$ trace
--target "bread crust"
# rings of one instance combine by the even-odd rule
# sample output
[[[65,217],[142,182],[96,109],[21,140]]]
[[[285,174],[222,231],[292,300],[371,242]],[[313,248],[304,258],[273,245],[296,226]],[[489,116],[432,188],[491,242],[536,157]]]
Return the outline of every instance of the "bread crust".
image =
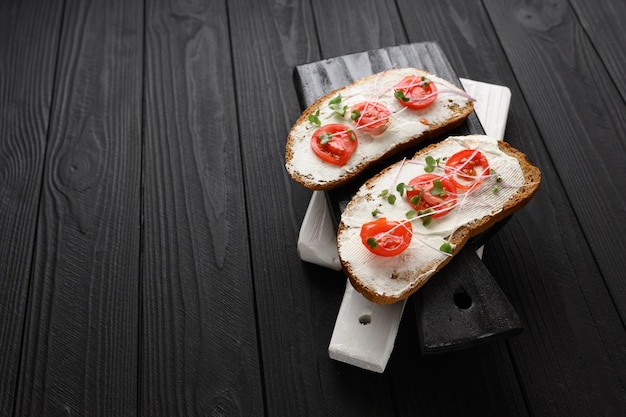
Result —
[[[498,147],[504,153],[517,159],[523,172],[524,183],[506,203],[502,206],[502,210],[492,215],[487,215],[468,224],[458,227],[454,232],[449,240],[454,248],[452,255],[456,255],[465,245],[469,239],[486,231],[495,224],[511,215],[526,205],[536,193],[541,180],[541,171],[529,161],[526,155],[505,142],[498,140]],[[446,257],[442,261],[429,265],[433,270],[432,274],[423,275],[419,277],[401,277],[405,279],[412,280],[411,285],[403,292],[399,294],[387,294],[363,281],[354,271],[351,264],[347,262],[340,256],[343,271],[349,279],[354,288],[366,298],[371,301],[378,304],[390,304],[406,298],[414,293],[426,283],[433,275],[444,267],[453,257]],[[416,153],[413,159],[426,155],[440,144],[436,143],[428,146]],[[395,166],[390,166],[366,182],[363,187],[372,186],[378,177]],[[338,231],[338,246],[341,241],[340,237],[346,228],[342,218]],[[341,256],[341,247],[339,251]]]
[[[399,140],[390,145],[388,149],[372,158],[362,160],[356,165],[348,169],[339,176],[334,178],[306,174],[304,169],[295,161],[296,145],[304,140],[308,144],[312,130],[309,135],[301,135],[301,126],[310,125],[309,116],[324,108],[332,98],[350,91],[356,87],[374,85],[380,77],[392,76],[395,72],[400,74],[404,71],[414,71],[416,75],[423,75],[437,81],[437,83],[448,89],[455,89],[462,92],[460,88],[423,70],[415,68],[402,68],[389,70],[359,79],[351,84],[335,90],[319,98],[307,108],[295,122],[287,138],[285,154],[285,166],[290,176],[297,182],[310,190],[329,190],[345,185],[371,166],[392,156],[427,140],[435,138],[450,130],[457,128],[464,122],[474,109],[473,101],[465,98],[461,106],[457,101],[451,104],[443,100],[437,102],[432,106],[448,106],[449,115],[445,120],[429,123],[427,129],[418,133],[408,133]],[[329,165],[316,157],[311,150],[308,162]],[[427,115],[433,110],[428,108],[421,112]],[[393,94],[392,88],[388,94]],[[343,121],[347,126],[349,122]]]

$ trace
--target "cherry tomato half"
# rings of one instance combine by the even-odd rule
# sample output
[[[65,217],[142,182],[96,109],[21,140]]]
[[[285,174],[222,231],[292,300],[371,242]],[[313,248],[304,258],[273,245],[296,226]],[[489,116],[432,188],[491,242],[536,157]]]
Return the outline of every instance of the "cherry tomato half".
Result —
[[[388,257],[394,256],[403,252],[410,244],[412,237],[412,224],[408,221],[388,221],[384,216],[374,221],[362,225],[360,235],[363,243],[368,250],[377,255]]]
[[[455,184],[448,178],[433,174],[424,174],[416,177],[411,180],[408,185],[413,189],[406,192],[406,197],[411,206],[417,211],[426,210],[432,210],[431,218],[437,218],[445,215],[455,206],[457,199],[457,190]],[[435,187],[436,179],[441,183],[441,188]]]
[[[372,135],[378,135],[384,132],[388,126],[391,113],[385,105],[377,102],[361,102],[351,107],[351,117],[354,121],[357,127]]]
[[[489,175],[490,170],[488,161],[481,151],[476,150],[466,149],[458,152],[451,156],[446,162],[445,171],[456,185],[458,190],[467,190],[480,184],[483,178]]]
[[[396,97],[402,105],[409,108],[418,110],[423,109],[431,105],[435,100],[437,96],[437,89],[434,82],[428,80],[424,80],[421,76],[407,76],[400,81],[395,87]]]
[[[310,145],[312,149],[319,158],[326,162],[336,165],[342,166],[347,163],[357,146],[358,142],[356,134],[353,130],[346,126],[341,124],[328,124],[317,129],[313,134],[311,138]]]

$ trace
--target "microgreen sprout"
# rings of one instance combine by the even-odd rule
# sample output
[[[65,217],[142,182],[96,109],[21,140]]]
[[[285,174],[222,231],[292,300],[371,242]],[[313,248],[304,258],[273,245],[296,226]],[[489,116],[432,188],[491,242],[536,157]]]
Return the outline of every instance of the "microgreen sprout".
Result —
[[[433,181],[433,187],[430,191],[430,193],[434,196],[444,196],[446,195],[446,191],[443,187],[443,185],[441,181],[436,179],[434,180]]]
[[[355,109],[351,112],[351,114],[350,119],[354,121],[354,120],[358,119],[361,115],[361,112],[359,110]]]
[[[423,191],[418,194],[413,196],[410,200],[410,203],[416,206],[420,204],[421,200],[422,193]]]
[[[396,200],[396,196],[393,194],[391,194],[387,199],[388,203],[393,205],[394,204]]]
[[[429,155],[425,158],[426,166],[425,165],[424,171],[430,173],[434,171],[435,167],[439,166],[440,161],[440,157],[436,159]]]
[[[344,117],[347,109],[347,105],[341,106],[341,104],[342,98],[340,94],[334,98],[329,101],[329,107],[338,115],[342,117]]]
[[[376,238],[372,237],[369,237],[366,241],[367,244],[373,249],[374,249],[378,246],[378,242]]]
[[[321,122],[319,118],[320,110],[318,109],[315,113],[309,114],[308,119],[311,123],[317,126],[321,126]]]
[[[380,212],[381,211],[377,208],[371,212],[372,216],[376,217]]]
[[[422,223],[424,226],[428,226],[431,222],[432,221],[432,217],[429,215],[427,215],[433,211],[433,210],[429,208],[430,209],[420,210],[419,210],[417,214],[421,217],[422,217]]]
[[[395,90],[394,95],[394,97],[404,102],[408,102],[410,100],[409,98],[405,96],[404,92],[401,90]]]
[[[417,217],[417,212],[414,210],[410,210],[405,214],[407,219],[410,219],[415,217],[416,215]]]
[[[400,195],[401,197],[405,191],[412,191],[413,189],[413,187],[402,182],[396,186],[396,189]]]
[[[332,136],[331,134],[326,132],[327,133],[322,133],[318,135],[318,137],[320,141],[320,145],[325,145],[332,141]]]
[[[440,247],[440,251],[451,254],[452,252],[452,247],[450,243],[446,241]]]

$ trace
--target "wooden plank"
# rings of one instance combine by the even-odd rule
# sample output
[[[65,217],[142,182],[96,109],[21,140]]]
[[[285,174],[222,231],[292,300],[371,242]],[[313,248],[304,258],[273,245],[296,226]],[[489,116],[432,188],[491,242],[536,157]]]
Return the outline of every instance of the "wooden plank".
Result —
[[[514,4],[507,7],[487,1],[486,5],[519,81],[547,148],[553,159],[567,193],[607,285],[616,301],[622,320],[626,321],[626,297],[626,284],[623,279],[626,274],[626,264],[615,261],[615,253],[626,253],[626,223],[597,219],[617,219],[623,216],[622,208],[626,206],[626,196],[620,191],[626,180],[626,167],[623,162],[626,158],[626,106],[623,99],[615,89],[614,84],[576,17],[565,1],[556,2],[547,10],[530,5]],[[579,199],[580,190],[600,190],[607,198],[606,204],[599,204],[593,199]],[[596,175],[580,175],[581,167],[591,167]]]
[[[581,0],[570,0],[571,6],[590,41],[622,97],[626,101],[626,75],[623,70],[626,59],[626,33],[623,28],[623,24],[626,19],[626,2],[611,0],[599,0],[592,2]]]
[[[63,29],[61,34],[47,149],[44,162],[43,181],[30,297],[19,384],[16,389],[15,415],[133,415],[137,410],[138,297],[141,141],[142,9],[139,2],[114,1],[108,2],[67,2],[63,10]]]
[[[24,325],[37,223],[37,213],[41,189],[41,181],[52,97],[55,64],[61,23],[61,8],[54,7],[51,2],[21,1],[0,1],[0,138],[0,255],[0,364],[0,415],[7,416],[12,414],[19,367]]]
[[[230,53],[225,1],[194,3],[164,0],[148,2],[146,16],[145,141],[143,222],[144,261],[142,275],[142,340],[141,415],[258,415],[263,411],[262,386],[256,334],[256,325],[245,207],[247,193],[243,185],[236,110],[233,95],[234,84]]]
[[[427,17],[415,10],[412,3],[400,1],[399,8],[404,19],[414,23],[406,28],[411,40],[434,39],[440,43],[461,75],[509,86],[512,91],[512,99],[505,139],[528,154],[542,169],[543,183],[533,201],[515,216],[486,246],[484,260],[526,324],[525,332],[509,342],[529,408],[534,414],[547,415],[566,414],[570,415],[611,414],[626,396],[623,392],[625,343],[622,322],[575,216],[551,158],[526,104],[517,81],[498,41],[499,34],[492,32],[493,24],[481,4],[429,1],[423,3],[422,10],[434,10]],[[538,79],[550,80],[559,70],[541,75],[534,74],[530,85]],[[443,17],[455,24],[441,25]],[[533,62],[543,62],[534,56],[526,58]],[[503,32],[511,22],[501,24]],[[527,36],[516,35],[521,40]]]
[[[345,279],[341,273],[303,263],[299,260],[296,247],[298,233],[311,193],[289,179],[284,166],[285,142],[289,129],[301,113],[292,81],[292,72],[296,65],[320,59],[312,12],[307,2],[282,3],[250,2],[241,0],[229,3],[230,28],[238,28],[231,33],[236,84],[235,96],[237,100],[249,222],[249,235],[253,265],[260,344],[265,378],[266,415],[313,416],[332,415],[355,416],[387,415],[393,407],[388,381],[385,377],[332,361],[328,357],[328,344],[345,285]],[[271,109],[261,110],[260,103],[271,103]]]

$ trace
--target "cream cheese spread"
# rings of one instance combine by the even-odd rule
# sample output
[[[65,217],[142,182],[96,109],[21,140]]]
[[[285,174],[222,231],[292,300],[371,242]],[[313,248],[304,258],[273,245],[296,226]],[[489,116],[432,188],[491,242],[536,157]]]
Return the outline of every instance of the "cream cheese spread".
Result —
[[[344,124],[356,132],[359,145],[345,166],[337,166],[323,161],[315,155],[310,145],[311,136],[320,127],[308,121],[294,125],[290,133],[293,142],[292,159],[286,162],[286,168],[290,174],[303,177],[320,184],[338,181],[348,173],[352,173],[365,163],[378,158],[387,153],[408,138],[420,135],[431,128],[444,124],[457,113],[458,109],[468,105],[470,98],[460,89],[448,81],[414,68],[405,68],[383,72],[372,77],[370,81],[351,85],[341,91],[341,106],[347,105],[348,109],[355,104],[366,101],[384,104],[391,112],[389,127],[382,134],[373,136],[360,129],[356,128],[349,118],[349,110],[344,118],[336,114],[326,103],[322,103],[318,117],[322,126],[332,123]],[[422,110],[409,109],[400,104],[394,96],[394,86],[408,75],[426,75],[428,79],[436,85],[438,94],[433,104]]]
[[[362,284],[373,289],[378,293],[391,297],[400,296],[418,282],[434,273],[437,267],[450,255],[438,250],[454,231],[486,216],[498,213],[524,182],[524,175],[518,160],[499,150],[497,139],[481,135],[449,137],[430,152],[415,159],[398,162],[387,169],[374,180],[361,187],[342,215],[341,220],[344,226],[338,236],[338,251],[343,262],[347,262]],[[412,218],[413,235],[410,245],[405,251],[395,257],[384,257],[373,254],[363,244],[360,237],[361,225],[385,216],[388,220],[407,220],[406,213],[412,209],[406,198],[398,196],[394,204],[390,204],[387,199],[380,196],[382,189],[397,194],[396,185],[401,182],[408,184],[411,179],[424,173],[425,157],[429,155],[442,160],[463,149],[479,149],[485,156],[495,174],[485,179],[474,189],[458,196],[457,205],[446,215],[432,220],[428,226],[424,226],[419,218]],[[434,174],[444,175],[443,168],[435,168]],[[378,210],[376,217],[371,213]]]

